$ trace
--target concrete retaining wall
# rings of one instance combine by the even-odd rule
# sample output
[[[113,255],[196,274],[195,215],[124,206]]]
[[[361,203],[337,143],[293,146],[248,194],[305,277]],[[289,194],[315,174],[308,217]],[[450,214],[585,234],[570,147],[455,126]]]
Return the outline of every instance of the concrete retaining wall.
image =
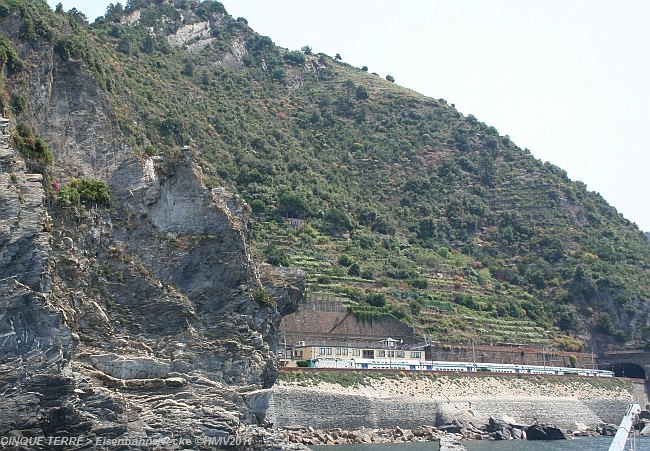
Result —
[[[346,396],[297,387],[283,387],[275,389],[267,415],[267,419],[279,427],[302,426],[311,426],[316,429],[324,429],[341,428],[349,430],[358,429],[362,427],[370,428],[389,427],[397,425],[404,428],[411,428],[423,425],[434,425],[436,421],[437,403],[431,403],[426,401],[403,403],[396,403],[389,399],[374,399],[358,395],[352,395]]]
[[[266,418],[277,427],[304,426],[318,429],[341,428],[345,429],[374,428],[398,426],[408,428],[425,425],[439,425],[448,423],[455,418],[471,421],[478,426],[486,423],[490,417],[518,424],[531,424],[535,419],[541,423],[551,423],[563,429],[572,430],[592,428],[603,422],[618,424],[628,405],[634,401],[632,385],[604,388],[597,384],[569,383],[551,379],[542,383],[542,378],[472,377],[442,378],[416,382],[407,377],[400,381],[391,380],[373,381],[370,386],[344,387],[327,383],[311,386],[281,383],[275,387]]]

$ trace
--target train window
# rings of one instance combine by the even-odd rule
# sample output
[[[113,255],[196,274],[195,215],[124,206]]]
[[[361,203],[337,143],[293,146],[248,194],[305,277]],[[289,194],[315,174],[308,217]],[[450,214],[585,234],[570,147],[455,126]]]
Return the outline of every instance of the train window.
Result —
[[[374,358],[374,350],[363,349],[363,358],[367,358],[372,359]]]
[[[411,358],[421,358],[421,352],[419,351],[412,351],[411,354]]]
[[[360,349],[352,349],[352,355],[355,356],[360,356],[361,352],[360,354]]]
[[[344,355],[348,355],[348,351],[350,351],[346,348],[342,349],[342,354]]]
[[[336,348],[335,352],[337,356],[338,355],[342,355],[342,349],[340,348]]]
[[[384,357],[386,356],[386,352],[383,350],[378,350],[376,354],[378,358],[379,357]]]
[[[404,358],[405,356],[405,352],[403,351],[396,351],[395,354],[396,357],[400,358]]]

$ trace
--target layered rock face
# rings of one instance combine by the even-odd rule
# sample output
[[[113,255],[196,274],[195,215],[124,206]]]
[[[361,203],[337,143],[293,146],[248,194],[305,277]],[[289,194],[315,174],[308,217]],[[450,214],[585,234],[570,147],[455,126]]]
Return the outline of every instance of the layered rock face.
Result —
[[[33,437],[82,436],[102,448],[99,438],[146,437],[158,440],[183,437],[200,449],[195,437],[251,437],[236,444],[268,448],[275,441],[255,425],[263,425],[269,389],[277,374],[276,350],[280,317],[295,310],[304,292],[304,274],[262,266],[248,246],[249,228],[247,206],[222,189],[208,190],[202,183],[200,171],[188,151],[164,158],[136,157],[110,120],[113,114],[88,75],[70,64],[57,63],[47,48],[30,55],[25,49],[24,59],[40,60],[28,83],[31,120],[48,140],[56,159],[53,177],[64,181],[71,176],[101,178],[109,183],[112,202],[111,208],[92,207],[64,208],[50,202],[42,175],[31,174],[5,138],[0,143],[0,396],[5,415],[0,416],[0,436]],[[77,88],[77,95],[70,95],[71,85]]]

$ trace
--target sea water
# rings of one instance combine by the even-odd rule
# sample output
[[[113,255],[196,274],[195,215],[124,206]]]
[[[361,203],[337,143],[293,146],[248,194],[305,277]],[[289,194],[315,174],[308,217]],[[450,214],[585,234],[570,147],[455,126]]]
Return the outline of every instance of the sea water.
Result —
[[[614,437],[580,437],[573,439],[565,440],[543,441],[513,440],[503,441],[483,440],[479,441],[469,440],[459,442],[470,451],[607,451]],[[414,443],[394,444],[361,444],[313,446],[309,448],[316,451],[390,451],[394,450],[401,451],[438,451],[440,445],[436,442],[418,442]],[[636,451],[650,451],[650,436],[636,437]],[[626,449],[630,449],[631,439],[629,439]]]
[[[531,451],[607,451],[612,443],[613,437],[580,437],[575,439],[565,440],[541,441],[515,440],[503,441],[474,441],[460,442],[465,445],[468,451]],[[650,437],[636,437],[636,451],[650,451]],[[631,448],[632,439],[628,440],[626,450]]]

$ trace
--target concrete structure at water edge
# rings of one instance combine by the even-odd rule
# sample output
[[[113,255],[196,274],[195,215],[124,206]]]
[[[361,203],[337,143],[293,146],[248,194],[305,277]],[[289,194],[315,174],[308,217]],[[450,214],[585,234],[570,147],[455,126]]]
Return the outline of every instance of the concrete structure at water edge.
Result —
[[[532,424],[536,419],[539,423],[554,424],[563,429],[572,431],[596,428],[601,423],[617,424],[628,405],[633,402],[645,405],[648,400],[644,384],[616,378],[560,377],[533,375],[512,376],[479,374],[429,374],[387,375],[383,377],[377,373],[356,373],[363,375],[363,383],[344,387],[338,384],[318,381],[318,376],[306,372],[301,375],[290,373],[283,375],[282,380],[275,384],[266,419],[278,427],[312,427],[316,429],[342,428],[348,430],[399,426],[405,428],[427,425],[437,426],[447,424],[455,419],[471,422],[477,426],[485,425],[490,418],[517,424]]]

